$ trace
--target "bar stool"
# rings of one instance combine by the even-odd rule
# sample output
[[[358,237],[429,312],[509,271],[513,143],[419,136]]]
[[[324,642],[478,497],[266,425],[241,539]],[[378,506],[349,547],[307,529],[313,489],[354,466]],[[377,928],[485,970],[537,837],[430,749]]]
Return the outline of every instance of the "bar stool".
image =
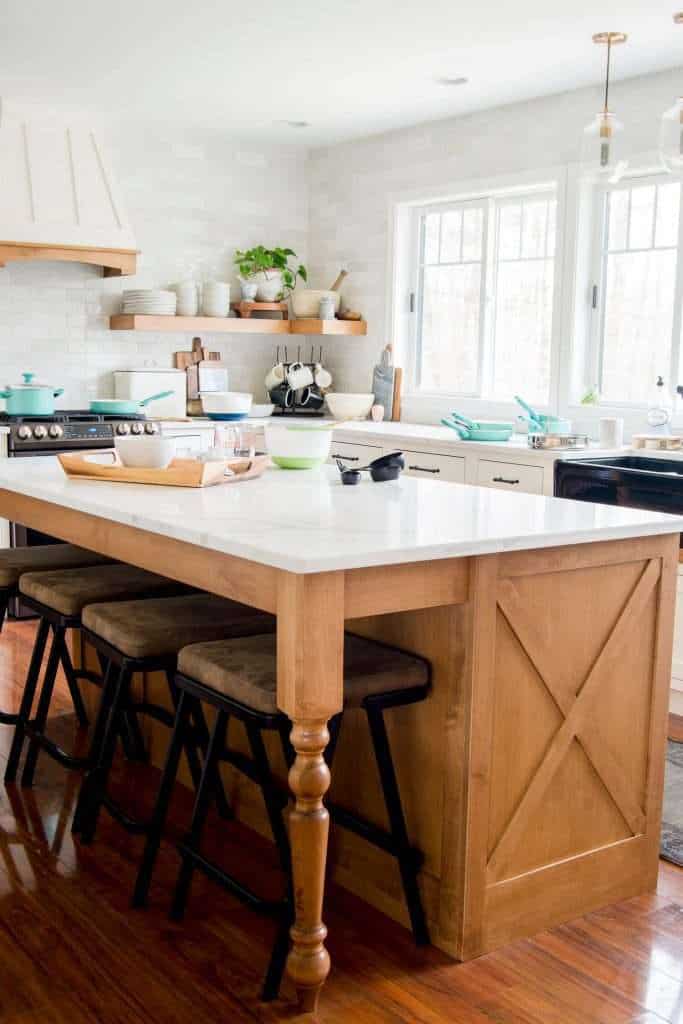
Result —
[[[293,915],[292,883],[289,844],[282,812],[289,797],[273,777],[263,737],[265,730],[278,731],[289,766],[294,762],[294,752],[289,740],[290,721],[276,706],[276,637],[271,635],[193,645],[180,651],[176,681],[179,697],[174,730],[160,784],[157,801],[135,887],[134,905],[145,905],[180,756],[190,717],[203,702],[217,710],[188,834],[178,847],[182,860],[170,915],[179,920],[184,914],[193,873],[198,868],[245,903],[278,919],[278,927],[262,991],[263,1000],[276,998],[285,964]],[[362,707],[367,715],[390,827],[386,831],[351,812],[329,805],[331,818],[397,858],[415,941],[421,944],[430,941],[416,877],[423,857],[410,844],[383,715],[386,709],[418,702],[427,696],[430,685],[430,666],[425,660],[384,644],[346,633],[344,645],[344,707]],[[220,762],[226,761],[255,781],[261,789],[286,882],[285,893],[280,901],[265,900],[201,853],[201,838],[211,800],[220,782]],[[230,715],[244,723],[251,750],[251,758],[229,747],[225,739]],[[331,764],[342,721],[342,712],[331,720],[327,760]]]
[[[275,629],[275,617],[245,605],[207,594],[196,594],[187,596],[88,605],[83,612],[82,629],[84,637],[108,662],[108,676],[96,725],[92,767],[84,780],[72,827],[85,845],[93,841],[101,807],[133,834],[148,834],[150,823],[134,819],[108,793],[108,783],[118,735],[124,725],[126,714],[144,714],[170,728],[174,726],[175,712],[146,700],[136,701],[131,697],[130,686],[134,672],[165,672],[174,710],[178,704],[175,676],[178,652],[189,644],[209,641],[219,637],[244,637]],[[195,709],[192,727],[184,734],[183,743],[195,787],[199,786],[202,768],[197,749],[208,750],[209,733],[201,706]],[[218,795],[219,807],[224,817],[230,817],[231,813],[221,785]]]
[[[66,631],[80,629],[82,609],[94,600],[122,600],[133,595],[175,594],[184,587],[176,582],[133,566],[117,563],[24,574],[19,579],[19,591],[23,602],[37,613],[40,619],[5,774],[5,782],[15,782],[25,737],[30,741],[21,779],[22,786],[32,786],[39,751],[43,750],[67,769],[85,768],[90,760],[69,753],[48,737],[45,730],[58,669],[62,664],[72,695],[78,695],[74,701],[81,726],[88,725],[88,719],[79,689],[79,679],[103,686],[103,676],[86,669],[74,670],[66,641]],[[144,747],[137,723],[133,718],[129,718],[126,727],[126,746],[130,757],[144,757]],[[35,716],[30,718],[50,633],[52,637]]]
[[[18,587],[20,576],[27,572],[52,570],[82,566],[90,566],[112,562],[109,558],[71,544],[60,543],[12,548],[0,550],[0,632],[2,631],[10,601],[20,593]],[[78,689],[74,689],[72,679],[67,676],[67,680],[76,712],[80,716],[83,710]],[[0,724],[15,725],[19,716],[15,713],[0,711]]]

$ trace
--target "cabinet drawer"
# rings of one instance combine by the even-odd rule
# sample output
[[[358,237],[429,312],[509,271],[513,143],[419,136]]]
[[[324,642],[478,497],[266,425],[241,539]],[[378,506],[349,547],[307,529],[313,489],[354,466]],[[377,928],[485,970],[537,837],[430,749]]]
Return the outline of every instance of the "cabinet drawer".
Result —
[[[336,442],[333,438],[331,449],[330,458],[329,462],[334,462],[335,457],[341,458],[349,468],[364,466],[382,454],[382,450],[380,446],[363,445],[345,442]]]
[[[423,452],[403,450],[406,467],[404,474],[410,476],[446,481],[463,483],[465,479],[465,460],[461,457],[431,454]],[[385,453],[397,450],[386,448]]]
[[[480,459],[477,466],[477,485],[540,494],[543,490],[543,468],[539,466],[529,466],[510,463],[492,461]]]

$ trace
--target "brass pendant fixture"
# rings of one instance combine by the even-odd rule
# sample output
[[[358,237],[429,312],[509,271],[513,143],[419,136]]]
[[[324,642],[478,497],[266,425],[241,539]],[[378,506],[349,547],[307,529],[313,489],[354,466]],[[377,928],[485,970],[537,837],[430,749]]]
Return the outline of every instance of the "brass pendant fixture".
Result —
[[[627,41],[627,34],[620,32],[603,32],[593,35],[593,43],[606,47],[606,69],[604,103],[603,109],[584,130],[581,164],[582,178],[596,183],[602,181],[613,184],[620,180],[627,168],[629,162],[622,157],[622,149],[624,126],[609,109],[609,100],[612,48]]]
[[[683,173],[683,97],[679,97],[675,104],[662,115],[659,140],[659,151],[661,159],[665,167],[669,172],[680,175]],[[674,24],[683,25],[683,11],[673,15]]]

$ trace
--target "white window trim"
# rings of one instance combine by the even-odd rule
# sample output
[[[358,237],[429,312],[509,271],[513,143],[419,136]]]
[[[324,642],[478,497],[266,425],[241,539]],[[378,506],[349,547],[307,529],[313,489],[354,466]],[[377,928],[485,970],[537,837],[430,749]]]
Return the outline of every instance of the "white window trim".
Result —
[[[585,318],[589,307],[588,284],[591,275],[592,231],[586,240],[586,225],[590,220],[595,191],[581,183],[579,164],[571,163],[516,174],[469,180],[447,186],[443,185],[391,194],[388,201],[388,217],[386,311],[386,335],[393,341],[397,364],[405,367],[407,387],[403,397],[403,417],[417,423],[434,423],[453,409],[455,397],[462,412],[489,418],[515,418],[519,411],[516,403],[411,391],[410,383],[414,378],[410,340],[411,318],[408,305],[411,283],[405,260],[411,249],[408,234],[413,206],[489,195],[495,192],[507,193],[517,188],[523,191],[543,184],[556,186],[558,202],[550,398],[548,410],[572,420],[576,430],[597,437],[600,417],[617,415],[625,420],[625,435],[646,430],[645,405],[636,407],[620,404],[580,405],[583,383],[583,350],[587,342]],[[629,176],[638,177],[661,170],[658,155],[650,151],[632,155],[630,162],[634,170]],[[683,429],[683,400],[675,403],[673,426]],[[683,211],[680,222],[681,252],[683,256]],[[681,318],[683,303],[678,301],[676,315]]]

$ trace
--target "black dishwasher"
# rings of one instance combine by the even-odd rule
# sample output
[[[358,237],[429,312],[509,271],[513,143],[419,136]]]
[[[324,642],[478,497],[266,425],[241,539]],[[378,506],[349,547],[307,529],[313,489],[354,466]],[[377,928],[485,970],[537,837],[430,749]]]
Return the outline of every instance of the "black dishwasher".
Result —
[[[626,455],[609,458],[559,460],[555,463],[554,480],[554,496],[576,500],[638,508],[675,514],[683,514],[683,459],[679,460],[633,455]]]

